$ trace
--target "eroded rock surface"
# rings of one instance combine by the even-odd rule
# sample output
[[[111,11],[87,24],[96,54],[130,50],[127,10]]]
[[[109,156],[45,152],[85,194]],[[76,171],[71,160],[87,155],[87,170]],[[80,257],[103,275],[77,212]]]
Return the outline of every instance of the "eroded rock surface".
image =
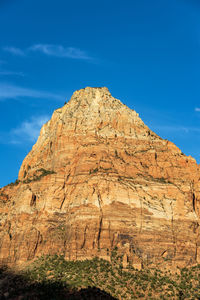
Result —
[[[139,268],[144,265],[157,264],[172,266],[184,266],[200,263],[200,239],[199,234],[200,198],[200,175],[199,168],[194,159],[186,156],[172,143],[159,137],[145,125],[136,112],[124,105],[118,100],[112,97],[107,88],[85,88],[74,93],[70,101],[63,107],[55,111],[50,121],[45,124],[42,128],[37,142],[24,160],[19,173],[19,183],[13,186],[6,186],[0,190],[0,264],[19,264],[43,254],[52,253],[64,254],[67,259],[83,259],[97,256],[109,259],[112,250],[117,246],[123,257],[124,266],[129,262]]]

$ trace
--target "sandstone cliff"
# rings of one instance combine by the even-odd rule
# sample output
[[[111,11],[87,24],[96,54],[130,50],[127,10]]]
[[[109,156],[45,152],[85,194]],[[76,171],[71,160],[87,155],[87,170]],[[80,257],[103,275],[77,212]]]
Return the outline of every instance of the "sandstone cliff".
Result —
[[[107,88],[85,88],[74,93],[70,101],[63,107],[55,111],[50,121],[42,127],[38,140],[22,164],[16,184],[4,187],[0,191],[0,264],[19,264],[40,255],[50,253],[63,253],[67,259],[82,259],[97,256],[109,259],[112,250],[117,246],[123,257],[124,267],[128,261],[139,269],[142,265],[155,264],[174,266],[184,266],[200,263],[200,239],[199,235],[200,197],[200,174],[198,166],[193,158],[185,156],[173,143],[162,139],[148,128],[139,117],[137,113],[124,105],[118,100],[112,97]]]

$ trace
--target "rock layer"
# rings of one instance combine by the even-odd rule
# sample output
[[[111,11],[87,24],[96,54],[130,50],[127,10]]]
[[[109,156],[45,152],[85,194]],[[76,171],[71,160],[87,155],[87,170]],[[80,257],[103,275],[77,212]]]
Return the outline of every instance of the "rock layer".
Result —
[[[22,263],[37,256],[56,253],[65,255],[66,259],[83,259],[97,256],[108,259],[116,246],[123,257],[124,266],[129,263],[138,268],[151,264],[158,264],[170,266],[185,266],[200,263],[200,239],[199,234],[200,198],[200,175],[199,168],[194,159],[186,156],[172,143],[159,137],[146,126],[135,111],[130,109],[118,100],[112,97],[107,88],[86,88],[75,92],[68,103],[53,113],[51,120],[42,127],[38,140],[23,162],[19,172],[18,182],[14,185],[6,186],[0,190],[0,263],[13,265]]]

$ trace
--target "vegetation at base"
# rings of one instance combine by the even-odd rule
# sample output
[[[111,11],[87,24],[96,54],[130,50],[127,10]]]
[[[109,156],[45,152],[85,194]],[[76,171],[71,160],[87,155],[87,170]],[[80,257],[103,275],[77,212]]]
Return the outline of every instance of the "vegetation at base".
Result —
[[[107,300],[117,300],[108,294],[106,292],[94,287],[90,287],[83,289],[78,289],[70,288],[67,283],[64,283],[58,280],[57,281],[53,280],[38,282],[40,281],[33,281],[29,280],[27,274],[13,272],[5,268],[0,268],[0,299],[5,300],[5,299],[14,300],[64,300],[93,299],[98,300],[102,299]]]
[[[66,261],[63,256],[44,256],[35,261],[28,269],[23,272],[23,277],[32,285],[25,286],[26,292],[33,286],[39,286],[39,292],[48,293],[49,299],[88,299],[83,297],[77,298],[69,298],[67,291],[71,293],[77,293],[83,290],[94,289],[104,292],[107,296],[98,299],[126,299],[200,299],[200,265],[190,268],[181,269],[179,273],[172,274],[169,272],[163,272],[155,268],[138,270],[135,269],[130,266],[123,270],[122,265],[115,262],[115,253],[113,253],[111,263],[103,259],[95,258],[91,260],[77,261]],[[63,298],[55,298],[55,294],[51,294],[58,290],[63,292]],[[105,298],[110,295],[114,298]],[[46,299],[48,298],[36,298],[33,299]],[[95,296],[94,300],[99,298]],[[13,292],[17,293],[14,289]]]

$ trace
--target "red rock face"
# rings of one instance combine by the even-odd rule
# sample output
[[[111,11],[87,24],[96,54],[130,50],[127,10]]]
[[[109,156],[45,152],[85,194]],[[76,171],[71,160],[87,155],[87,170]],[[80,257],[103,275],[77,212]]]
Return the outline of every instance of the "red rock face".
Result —
[[[52,253],[64,254],[67,259],[83,259],[97,256],[109,259],[112,249],[117,246],[119,251],[123,256],[124,265],[128,262],[139,268],[143,265],[157,264],[171,266],[184,266],[200,263],[200,239],[199,234],[200,198],[199,168],[194,159],[186,156],[172,143],[159,137],[144,124],[136,112],[123,105],[120,101],[112,97],[106,88],[85,88],[74,93],[70,101],[62,108],[55,111],[50,121],[42,127],[39,139],[25,159],[19,172],[20,183],[15,186],[6,186],[0,190],[0,262],[11,265],[25,262],[43,254]]]

